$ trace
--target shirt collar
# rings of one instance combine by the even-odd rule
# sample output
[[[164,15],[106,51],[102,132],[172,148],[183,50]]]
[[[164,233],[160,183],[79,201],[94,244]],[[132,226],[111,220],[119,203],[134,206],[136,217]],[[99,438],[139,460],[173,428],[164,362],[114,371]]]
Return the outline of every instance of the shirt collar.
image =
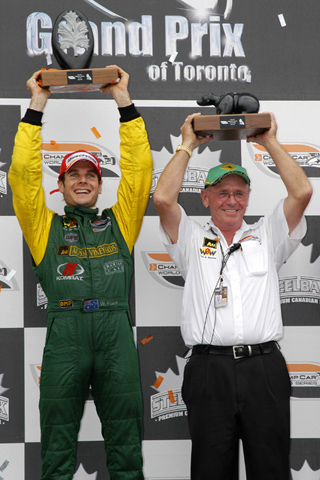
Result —
[[[208,231],[212,229],[218,236],[220,235],[221,237],[222,233],[219,228],[215,225],[211,217],[210,219],[204,227],[204,229]],[[240,228],[235,233],[235,238],[247,231],[253,226],[249,225],[243,220]]]
[[[64,208],[65,212],[67,215],[70,214],[84,216],[96,216],[98,213],[98,208],[91,208],[80,206],[65,206]]]

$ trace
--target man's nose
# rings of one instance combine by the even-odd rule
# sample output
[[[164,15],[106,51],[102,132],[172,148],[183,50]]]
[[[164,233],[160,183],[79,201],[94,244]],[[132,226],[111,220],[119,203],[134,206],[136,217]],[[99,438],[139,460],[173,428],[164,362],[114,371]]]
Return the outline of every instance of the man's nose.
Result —
[[[227,201],[230,203],[236,203],[237,201],[236,195],[233,193],[229,193],[228,196],[229,194]]]

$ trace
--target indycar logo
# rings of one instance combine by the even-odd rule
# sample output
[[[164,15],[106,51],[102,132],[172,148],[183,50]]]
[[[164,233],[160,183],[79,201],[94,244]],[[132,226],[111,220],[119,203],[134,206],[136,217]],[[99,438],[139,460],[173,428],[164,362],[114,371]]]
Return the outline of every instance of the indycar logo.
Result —
[[[171,287],[182,288],[184,285],[184,280],[179,269],[174,263],[168,253],[148,252],[141,252],[145,266],[152,277],[158,282],[166,286]]]
[[[295,398],[320,398],[320,365],[316,363],[289,363],[287,366],[290,378],[292,389],[291,397]]]
[[[320,176],[320,146],[313,145],[304,143],[300,144],[287,143],[282,145],[285,149],[294,160],[302,167],[309,178],[316,178]],[[279,176],[279,174],[272,158],[265,148],[258,144],[252,143],[247,146],[250,152],[253,162],[260,169],[272,176]]]

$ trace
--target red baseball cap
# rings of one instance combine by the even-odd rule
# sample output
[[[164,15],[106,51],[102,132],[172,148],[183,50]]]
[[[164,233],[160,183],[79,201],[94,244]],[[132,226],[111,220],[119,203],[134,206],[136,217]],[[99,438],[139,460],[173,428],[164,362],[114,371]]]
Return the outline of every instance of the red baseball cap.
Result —
[[[77,150],[79,151],[72,152],[66,155],[63,159],[61,165],[59,174],[58,179],[60,179],[61,175],[68,171],[75,164],[80,161],[87,161],[91,163],[96,171],[100,178],[102,177],[100,164],[98,158],[92,154],[84,150]]]

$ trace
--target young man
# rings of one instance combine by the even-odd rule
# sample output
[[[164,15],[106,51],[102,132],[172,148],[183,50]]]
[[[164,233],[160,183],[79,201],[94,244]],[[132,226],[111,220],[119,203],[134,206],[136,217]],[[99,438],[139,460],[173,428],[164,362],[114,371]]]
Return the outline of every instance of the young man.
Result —
[[[201,195],[204,206],[209,208],[211,219],[204,228],[189,218],[178,203],[178,196],[188,162],[194,148],[206,142],[209,138],[197,138],[192,129],[192,121],[195,115],[189,115],[181,129],[183,142],[160,178],[153,198],[161,220],[161,237],[171,257],[179,268],[185,280],[182,308],[182,335],[186,344],[193,350],[185,369],[182,392],[187,408],[192,445],[191,480],[234,480],[238,478],[238,461],[239,439],[242,439],[248,479],[271,480],[290,480],[289,460],[290,426],[289,410],[290,382],[286,365],[277,343],[283,336],[277,271],[298,245],[306,230],[303,213],[312,195],[312,188],[303,171],[276,140],[276,123],[273,116],[270,130],[250,140],[263,145],[272,157],[288,192],[287,197],[278,204],[272,214],[253,225],[246,224],[243,219],[248,203],[250,191],[250,180],[245,168],[230,164],[224,164],[210,169]]]
[[[32,255],[34,269],[48,298],[48,320],[40,386],[40,404],[42,480],[71,480],[74,474],[77,439],[84,407],[90,386],[102,427],[110,479],[139,480],[143,478],[141,449],[142,431],[142,407],[137,356],[130,320],[128,296],[133,264],[131,253],[140,230],[151,187],[152,175],[152,160],[144,122],[133,105],[128,90],[129,75],[118,67],[120,81],[101,90],[112,93],[120,111],[121,173],[117,203],[111,208],[105,209],[100,216],[95,206],[101,190],[101,171],[98,159],[89,152],[79,151],[66,155],[61,165],[58,186],[66,201],[65,214],[61,217],[46,207],[42,182],[41,159],[41,119],[50,91],[40,87],[37,82],[40,72],[36,72],[26,83],[32,96],[30,106],[20,124],[16,137],[9,179],[13,194],[14,208]]]

